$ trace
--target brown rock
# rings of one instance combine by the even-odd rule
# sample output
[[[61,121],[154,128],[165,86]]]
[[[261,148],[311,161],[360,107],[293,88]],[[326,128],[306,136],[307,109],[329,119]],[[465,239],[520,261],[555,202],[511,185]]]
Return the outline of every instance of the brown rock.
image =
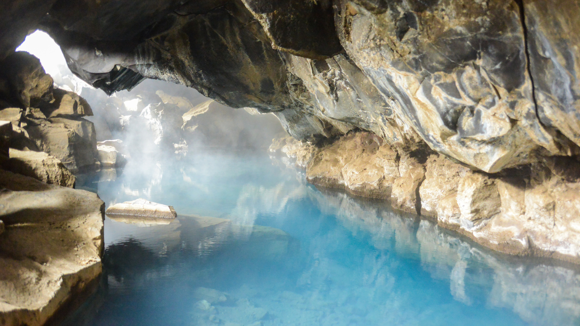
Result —
[[[103,250],[103,214],[104,204],[94,193],[46,184],[31,178],[0,170],[0,187],[7,189],[0,193],[0,217],[6,225],[6,230],[0,237],[0,297],[0,319],[4,325],[43,325],[49,320],[55,324],[83,302],[81,298],[86,297],[96,288],[98,277],[102,269],[100,256]]]
[[[12,125],[10,121],[1,121],[0,119],[0,155],[2,155],[6,157],[8,157],[10,144],[10,140],[12,136],[12,129],[13,131]]]
[[[75,183],[75,176],[71,174],[61,162],[57,159],[44,152],[26,151],[22,151],[11,148],[7,168],[12,172],[24,175],[46,183],[73,188]]]
[[[48,105],[43,105],[43,111],[48,118],[59,117],[65,117],[69,116],[72,117],[93,116],[92,109],[86,100],[75,93],[56,88],[54,91],[55,102]]]
[[[452,162],[443,156],[439,155],[432,155],[426,162],[425,180],[421,185],[419,192],[421,200],[421,215],[436,217],[437,213],[437,207],[440,201],[444,198],[457,193],[459,182],[466,174],[470,173],[470,170],[458,164]]]
[[[417,159],[406,156],[402,156],[399,163],[399,169],[400,177],[394,182],[393,189],[391,196],[391,203],[393,207],[405,211],[420,214],[421,210],[421,198],[418,197],[419,189],[425,178],[425,169],[423,165],[419,163]]]
[[[20,121],[22,117],[23,110],[20,108],[7,108],[0,110],[0,120],[4,121],[8,121],[12,122],[13,125],[18,126]]]
[[[461,214],[460,222],[462,227],[467,230],[476,229],[483,222],[493,217],[500,212],[501,204],[500,196],[494,180],[480,173],[471,173],[462,178],[459,184],[456,200],[460,210]]]
[[[2,71],[1,73],[11,86],[12,91],[18,102],[23,108],[36,107],[43,103],[49,103],[54,101],[53,94],[53,80],[51,76],[46,74],[40,62],[37,58],[26,52],[15,52],[9,56],[1,63]]]
[[[46,120],[34,120],[35,123],[28,125],[25,129],[29,134],[31,139],[34,140],[38,148],[60,160],[69,170],[75,172],[81,169],[92,167],[96,164],[98,155],[96,145],[96,134],[93,123],[81,118],[53,118]]]

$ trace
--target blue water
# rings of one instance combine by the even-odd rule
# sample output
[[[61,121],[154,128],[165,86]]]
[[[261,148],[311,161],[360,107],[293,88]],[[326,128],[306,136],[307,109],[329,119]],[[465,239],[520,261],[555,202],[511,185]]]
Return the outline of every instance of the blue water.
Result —
[[[354,198],[337,191],[319,190],[305,183],[301,172],[288,166],[283,159],[272,159],[262,154],[213,153],[196,155],[176,161],[139,160],[114,173],[79,177],[80,187],[96,191],[107,204],[142,198],[174,206],[179,215],[178,220],[170,224],[146,227],[105,219],[105,236],[104,273],[98,290],[64,325],[331,325],[580,325],[580,275],[576,269],[547,262],[508,258],[490,252],[415,216],[396,213],[382,203]],[[199,217],[219,217],[227,221]]]

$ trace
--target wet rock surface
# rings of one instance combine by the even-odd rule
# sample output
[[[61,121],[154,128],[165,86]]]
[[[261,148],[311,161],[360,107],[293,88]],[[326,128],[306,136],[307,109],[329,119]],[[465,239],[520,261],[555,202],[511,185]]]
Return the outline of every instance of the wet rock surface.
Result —
[[[3,325],[43,325],[49,322],[57,323],[72,310],[79,306],[83,299],[94,291],[102,269],[101,256],[103,249],[103,216],[104,204],[97,195],[89,192],[46,184],[31,178],[0,170],[0,185],[3,190],[0,196],[0,217],[4,231],[0,237],[0,302],[0,319]]]

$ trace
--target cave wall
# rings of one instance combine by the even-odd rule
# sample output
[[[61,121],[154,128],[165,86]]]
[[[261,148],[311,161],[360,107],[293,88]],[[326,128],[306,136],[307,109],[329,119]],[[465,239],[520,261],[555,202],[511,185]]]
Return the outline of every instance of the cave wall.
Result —
[[[371,131],[390,142],[412,149],[419,143],[478,170],[493,173],[512,167],[537,161],[539,157],[577,155],[580,142],[578,58],[580,2],[574,0],[524,1],[379,0],[291,1],[228,0],[200,1],[85,1],[81,3],[61,0],[55,2],[42,19],[25,19],[11,27],[16,33],[39,27],[49,32],[61,46],[71,69],[83,79],[109,93],[133,87],[144,78],[161,79],[194,87],[203,94],[233,108],[250,107],[276,114],[288,132],[296,138],[331,137],[356,129]],[[25,2],[13,0],[3,16],[19,12]],[[10,50],[19,39],[3,37]]]

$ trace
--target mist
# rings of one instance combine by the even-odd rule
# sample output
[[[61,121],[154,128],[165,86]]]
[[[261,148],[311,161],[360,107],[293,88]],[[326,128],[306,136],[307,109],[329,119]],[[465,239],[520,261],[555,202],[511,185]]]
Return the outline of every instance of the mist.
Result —
[[[151,161],[158,163],[179,159],[193,155],[208,155],[215,151],[246,151],[250,152],[266,150],[271,143],[273,137],[279,136],[285,132],[276,117],[271,114],[261,114],[253,109],[231,109],[203,96],[194,89],[179,85],[157,80],[145,80],[130,91],[122,91],[109,96],[78,78],[70,71],[59,47],[47,34],[41,31],[37,31],[26,38],[25,42],[16,50],[29,52],[39,58],[47,73],[52,76],[56,87],[75,92],[87,100],[95,115],[86,119],[94,123],[98,141],[103,141],[117,139],[122,141],[122,150],[126,153],[128,164],[135,160],[139,161],[139,166],[146,165]]]

